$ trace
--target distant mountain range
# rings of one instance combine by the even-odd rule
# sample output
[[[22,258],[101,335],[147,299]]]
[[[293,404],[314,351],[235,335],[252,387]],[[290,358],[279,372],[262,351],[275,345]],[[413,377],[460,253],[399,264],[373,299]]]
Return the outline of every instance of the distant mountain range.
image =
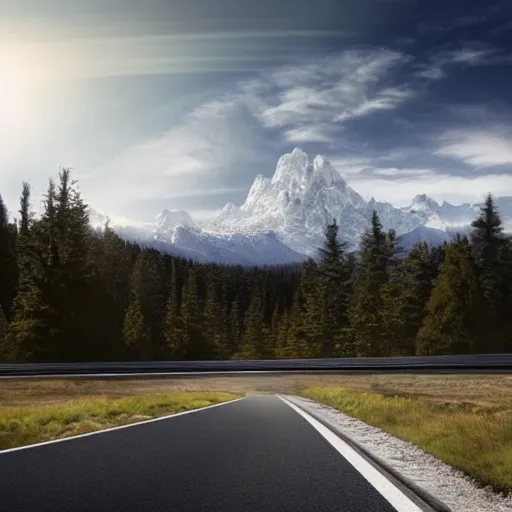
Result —
[[[447,202],[439,203],[424,194],[415,196],[409,206],[400,208],[386,202],[379,202],[373,198],[368,201],[351,188],[327,159],[318,154],[311,162],[305,152],[297,148],[279,158],[273,177],[269,178],[257,175],[244,204],[238,207],[228,203],[218,216],[208,223],[198,223],[185,211],[165,210],[158,215],[154,223],[140,227],[112,225],[113,229],[122,237],[201,261],[256,265],[302,261],[308,256],[315,256],[323,241],[325,226],[335,218],[340,226],[339,237],[355,250],[363,232],[369,227],[372,211],[376,209],[385,230],[395,229],[399,238],[399,244],[405,251],[420,241],[426,241],[431,245],[439,245],[452,238],[455,232],[465,232],[478,212],[480,204],[453,205]],[[512,197],[496,198],[496,203],[506,227],[512,228]],[[106,216],[91,210],[91,224],[97,228],[105,224]]]

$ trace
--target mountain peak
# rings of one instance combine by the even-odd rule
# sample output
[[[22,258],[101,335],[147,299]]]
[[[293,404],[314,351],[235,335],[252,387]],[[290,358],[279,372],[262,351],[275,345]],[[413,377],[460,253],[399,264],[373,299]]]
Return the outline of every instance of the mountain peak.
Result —
[[[428,194],[422,193],[424,194],[419,194],[414,197],[409,208],[409,210],[434,212],[438,210],[440,206],[436,201],[427,195]]]
[[[188,212],[181,210],[170,210],[165,209],[161,213],[157,215],[155,223],[155,229],[156,233],[168,233],[178,227],[182,227],[192,229],[197,229],[197,225]]]
[[[327,158],[319,154],[314,158],[313,163],[313,176],[322,176],[328,186],[331,186],[335,183],[340,183],[345,184],[345,182],[337,170],[334,169]]]
[[[312,171],[312,168],[307,154],[301,148],[296,148],[290,153],[286,153],[279,158],[272,180],[272,184],[278,186],[282,189],[287,189],[291,192],[295,189],[299,189],[304,186],[308,178]]]

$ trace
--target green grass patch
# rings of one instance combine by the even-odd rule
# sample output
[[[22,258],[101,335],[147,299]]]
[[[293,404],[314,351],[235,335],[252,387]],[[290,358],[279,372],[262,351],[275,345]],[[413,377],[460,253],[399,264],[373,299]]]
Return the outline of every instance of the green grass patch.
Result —
[[[473,477],[479,484],[492,486],[494,490],[508,494],[512,492],[512,415],[483,410],[475,411],[464,405],[456,406],[452,405],[448,406],[437,404],[425,399],[393,397],[370,393],[355,393],[346,389],[322,386],[302,388],[301,395],[330,406],[403,439],[411,442],[441,460]]]
[[[106,397],[74,399],[54,405],[14,406],[0,409],[0,450],[21,446],[54,439],[67,437],[96,430],[132,423],[169,414],[185,411],[236,399],[243,395],[233,393],[211,392],[173,392],[165,394],[131,396],[118,399],[111,399]]]

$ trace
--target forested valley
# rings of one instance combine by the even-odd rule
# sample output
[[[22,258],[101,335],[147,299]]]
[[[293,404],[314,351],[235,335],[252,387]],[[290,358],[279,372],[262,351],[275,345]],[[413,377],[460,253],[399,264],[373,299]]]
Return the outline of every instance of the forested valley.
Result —
[[[108,225],[99,233],[89,227],[88,210],[68,170],[62,170],[57,183],[50,181],[41,215],[34,216],[29,184],[24,182],[16,220],[11,222],[6,205],[0,200],[0,361],[194,360],[389,356],[512,352],[512,238],[505,234],[492,197],[488,196],[468,236],[460,236],[438,248],[419,242],[407,255],[400,254],[395,232],[385,232],[375,211],[368,231],[363,234],[359,253],[349,253],[339,240],[336,220],[326,227],[324,245],[319,249],[318,258],[298,264],[257,268],[192,262],[120,239]]]

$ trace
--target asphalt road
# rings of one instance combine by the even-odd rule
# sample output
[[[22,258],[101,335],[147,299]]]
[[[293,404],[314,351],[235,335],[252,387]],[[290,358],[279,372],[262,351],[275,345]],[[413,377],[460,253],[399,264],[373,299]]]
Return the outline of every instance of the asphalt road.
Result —
[[[236,402],[160,421],[143,424],[90,436],[16,451],[0,453],[0,512],[146,512],[155,511],[286,512],[311,511],[332,512],[390,512],[395,510],[359,472],[326,441],[304,418],[275,396],[252,396]]]

